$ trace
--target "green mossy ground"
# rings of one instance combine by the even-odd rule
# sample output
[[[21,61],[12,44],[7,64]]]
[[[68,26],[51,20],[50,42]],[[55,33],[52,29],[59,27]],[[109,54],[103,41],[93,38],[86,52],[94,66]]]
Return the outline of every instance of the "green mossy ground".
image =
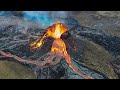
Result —
[[[0,79],[35,79],[36,77],[32,71],[28,68],[23,66],[23,65],[13,62],[7,61],[0,61]]]

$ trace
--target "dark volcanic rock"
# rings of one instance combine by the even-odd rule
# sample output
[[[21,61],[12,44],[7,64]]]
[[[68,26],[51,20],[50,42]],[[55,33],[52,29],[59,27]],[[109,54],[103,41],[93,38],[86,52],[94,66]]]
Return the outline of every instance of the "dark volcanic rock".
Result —
[[[89,67],[90,68],[98,71],[104,74],[110,79],[117,78],[117,76],[114,71],[112,65],[109,63],[113,60],[114,60],[113,56],[106,50],[104,48],[97,44],[92,41],[88,40],[84,38],[84,39],[82,38],[81,40],[80,38],[81,46],[83,45],[84,46],[83,49],[84,47],[83,51],[84,50],[82,55],[80,59],[77,59],[84,64],[84,65]]]
[[[115,55],[120,55],[120,38],[115,36],[114,37],[103,35],[105,36],[101,35],[89,34],[84,35],[80,34],[82,36],[84,36],[91,39],[96,43],[102,46],[107,50]]]
[[[110,52],[111,53],[115,55],[120,55],[120,38],[115,36],[111,36],[105,35],[106,34],[102,32],[98,32],[97,30],[87,27],[79,26],[75,28],[74,27],[75,31],[71,31],[75,33],[75,35],[80,35],[81,36],[92,40],[96,43],[100,45]]]
[[[37,73],[37,77],[40,79],[84,79],[84,78],[75,73],[66,63],[64,58],[61,62],[56,65],[47,67],[46,68],[34,67],[34,71],[37,71],[34,73]],[[89,68],[84,65],[79,63],[80,62],[76,62],[76,60],[74,61],[75,60],[72,61],[73,63],[80,71],[81,72],[85,74],[94,77],[92,78],[101,79],[106,79],[109,77],[106,77],[106,75],[102,73],[95,70]]]
[[[112,55],[99,45],[103,44],[101,45],[106,47],[107,50],[110,49],[112,53],[114,50],[118,55],[119,53],[120,52],[116,49],[118,48],[119,50],[119,47],[115,47],[114,49],[110,48],[117,44],[119,45],[119,39],[115,38],[116,39],[110,39],[110,41],[108,36],[107,38],[103,36],[104,34],[100,32],[98,32],[94,29],[86,28],[79,25],[79,22],[72,18],[66,18],[68,19],[64,19],[65,23],[69,29],[70,37],[69,35],[70,38],[65,37],[63,36],[66,46],[67,44],[67,49],[75,66],[79,68],[80,71],[95,78],[101,78],[99,79],[106,78],[117,78],[116,74],[114,72],[112,67],[109,63],[112,59]],[[30,38],[33,38],[33,40],[34,40],[40,37],[41,33],[38,33],[44,30],[43,29],[35,28],[36,26],[30,26],[33,24],[25,24],[28,23],[29,22],[23,23],[23,22],[25,21],[21,21],[18,18],[13,24],[14,19],[13,18],[13,22],[12,19],[7,21],[4,21],[4,28],[3,26],[2,28],[3,22],[1,23],[0,24],[1,25],[0,30],[2,31],[0,34],[0,50],[3,50],[19,56],[22,58],[29,59],[35,59],[40,57],[50,51],[52,40],[47,40],[45,45],[40,49],[36,50],[38,51],[30,52],[29,48]],[[36,74],[38,78],[51,79],[66,78],[71,79],[82,79],[82,77],[81,77],[74,72],[73,71],[66,63],[64,59],[56,65],[47,67],[45,68],[38,67],[34,65],[28,64],[25,66],[31,67],[31,69],[33,69]],[[30,28],[21,28],[19,28],[25,26],[23,25],[24,24],[28,27]],[[19,23],[16,25],[16,21],[18,22],[22,22],[23,24],[19,24]],[[18,42],[14,42],[16,41],[20,41],[22,40],[26,40],[27,41]],[[16,32],[16,30],[20,30],[20,32]],[[92,42],[91,40],[95,41],[97,43]],[[74,46],[76,46],[76,49],[78,50],[75,50]],[[112,40],[114,43],[116,44],[112,44]],[[33,37],[33,36],[37,36],[34,38]],[[85,39],[84,38],[88,38],[87,40]],[[10,25],[11,23],[14,25]],[[18,36],[17,38],[15,37]],[[78,36],[79,38],[76,37]],[[10,42],[13,41],[12,43]]]

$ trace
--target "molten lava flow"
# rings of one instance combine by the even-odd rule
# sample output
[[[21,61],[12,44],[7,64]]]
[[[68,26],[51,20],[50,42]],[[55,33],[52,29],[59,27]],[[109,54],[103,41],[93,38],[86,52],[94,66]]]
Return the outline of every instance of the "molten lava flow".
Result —
[[[71,68],[78,74],[86,79],[94,79],[92,77],[84,75],[85,74],[80,73],[78,69],[75,67],[71,61],[70,55],[67,53],[66,46],[63,40],[59,38],[57,39],[55,39],[52,45],[51,52],[52,53],[56,53],[57,55],[65,57],[66,61]]]
[[[44,43],[44,39],[47,37],[45,33],[43,36],[44,37],[42,37],[39,39],[38,39],[30,44],[30,45],[34,51],[35,48],[36,49],[41,48]]]
[[[55,24],[49,28],[47,30],[47,35],[54,38],[55,39],[57,39],[61,37],[61,35],[67,31],[67,26],[66,28],[63,24],[59,23],[56,23],[58,24]]]
[[[64,42],[61,38],[60,38],[62,34],[66,32],[68,30],[62,23],[59,23],[55,24],[52,26],[48,28],[47,29],[46,33],[43,35],[44,36],[34,42],[29,45],[32,46],[34,49],[39,48],[43,45],[44,41],[44,40],[46,37],[50,37],[54,38],[54,39],[50,53],[51,51],[52,55],[54,53],[58,55],[56,56],[61,56],[65,58],[66,60],[66,61],[73,70],[81,76],[87,79],[94,79],[92,77],[84,75],[85,74],[80,73],[78,69],[72,64],[70,56],[67,52],[65,43]],[[50,56],[52,57],[48,58],[49,61],[53,56]]]
[[[38,39],[34,42],[33,42],[29,45],[34,49],[36,49],[41,48],[44,43],[44,39],[47,37],[51,37],[55,39],[60,38],[63,33],[67,31],[67,28],[62,24],[60,23],[56,23],[58,24],[55,24],[48,28],[47,29],[46,33],[39,39]]]
[[[65,55],[66,53],[67,55],[66,46],[62,39],[58,38],[59,39],[55,39],[52,45],[51,52],[55,52],[61,56]]]

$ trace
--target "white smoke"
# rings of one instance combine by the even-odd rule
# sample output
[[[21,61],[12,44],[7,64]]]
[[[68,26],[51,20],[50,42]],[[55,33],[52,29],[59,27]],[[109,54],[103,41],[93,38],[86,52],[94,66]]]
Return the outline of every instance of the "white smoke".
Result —
[[[64,18],[68,18],[68,17],[72,16],[72,12],[70,11],[49,11],[50,16],[53,22],[51,23],[53,24],[57,22],[57,21],[61,21],[59,22],[64,23]]]
[[[70,14],[70,12],[68,11],[51,11],[51,17],[54,18],[67,18]]]
[[[24,17],[28,19],[30,19],[34,21],[34,20],[38,22],[39,24],[40,22],[40,26],[43,27],[47,27],[57,22],[58,21],[62,22],[63,24],[64,22],[63,18],[66,18],[71,16],[71,11],[23,11],[24,13]]]

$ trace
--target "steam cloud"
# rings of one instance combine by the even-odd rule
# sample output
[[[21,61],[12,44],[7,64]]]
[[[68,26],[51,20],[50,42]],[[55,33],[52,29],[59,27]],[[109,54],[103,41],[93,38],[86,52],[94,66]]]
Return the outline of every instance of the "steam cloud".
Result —
[[[62,20],[60,18],[65,18],[70,16],[71,14],[70,10],[69,12],[67,11],[23,11],[24,15],[24,18],[28,20],[32,20],[38,22],[40,25],[40,27],[45,28],[49,26],[57,21],[58,21]],[[64,21],[60,21],[62,22]]]
[[[0,11],[0,16],[5,15],[11,14],[11,11]]]
[[[63,24],[64,22],[63,18],[67,18],[67,17],[71,16],[71,11],[23,11],[23,16],[24,20],[29,20],[37,22],[41,28],[45,28],[53,24],[54,23],[56,23],[58,21],[62,22]],[[13,14],[15,12],[13,11],[0,11],[0,16],[3,15]]]

